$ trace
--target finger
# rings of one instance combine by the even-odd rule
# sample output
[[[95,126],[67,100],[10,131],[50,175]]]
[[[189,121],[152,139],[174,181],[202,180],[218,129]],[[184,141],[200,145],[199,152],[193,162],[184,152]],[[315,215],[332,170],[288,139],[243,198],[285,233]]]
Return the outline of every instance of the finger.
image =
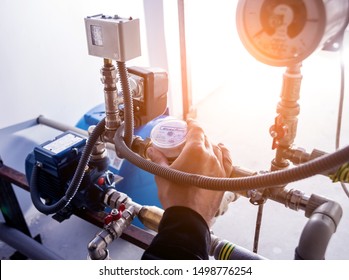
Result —
[[[197,121],[190,119],[188,120],[187,121],[188,125],[187,140],[187,144],[190,148],[191,149],[195,148],[208,151],[211,153],[213,148],[212,144],[211,143],[205,133],[203,129],[199,124]]]
[[[159,164],[163,166],[168,166],[169,164],[167,159],[161,152],[156,149],[152,147],[149,147],[147,150],[147,155],[152,162]]]
[[[226,160],[225,150],[223,151],[221,145],[213,145],[213,149],[216,159],[217,160],[220,167],[220,174],[217,174],[217,176],[222,177],[227,177],[227,171],[229,171],[229,162],[228,164]]]
[[[212,149],[214,153],[214,154],[220,163],[224,162],[223,161],[223,153],[220,146],[218,145],[212,145]]]
[[[233,166],[230,152],[227,147],[223,144],[222,145],[221,143],[217,145],[219,146],[222,153],[222,160],[224,169],[227,177],[231,177],[230,176],[233,170]]]
[[[205,139],[205,134],[202,128],[197,121],[196,121],[192,119],[188,119],[187,122],[188,127],[186,128],[188,129],[187,136],[187,141],[193,141],[195,140],[200,141],[204,143]]]
[[[223,156],[224,156],[224,159],[231,163],[232,163],[232,162],[229,149],[222,143],[219,143],[218,146],[219,147],[221,151]]]

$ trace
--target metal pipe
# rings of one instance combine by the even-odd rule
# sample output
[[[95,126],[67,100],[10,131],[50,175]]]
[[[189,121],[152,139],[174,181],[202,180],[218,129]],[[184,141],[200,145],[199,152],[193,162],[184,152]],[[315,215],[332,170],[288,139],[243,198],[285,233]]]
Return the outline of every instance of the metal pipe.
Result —
[[[300,107],[298,103],[300,96],[300,89],[302,77],[300,70],[302,64],[297,64],[291,67],[287,67],[287,69],[283,76],[283,83],[280,97],[281,99],[277,105],[277,110],[278,115],[275,120],[275,124],[271,127],[270,132],[273,138],[273,149],[276,149],[276,154],[272,164],[271,170],[273,171],[287,168],[289,164],[287,160],[283,156],[283,151],[289,148],[293,143],[297,132],[298,116],[300,111]]]
[[[104,59],[104,64],[101,70],[102,77],[101,80],[104,85],[104,93],[106,116],[106,125],[105,123],[106,132],[105,133],[107,138],[112,139],[114,135],[116,130],[119,126],[121,122],[121,119],[119,115],[118,93],[116,84],[117,80],[116,69],[113,64],[111,59]]]
[[[69,130],[75,132],[76,132],[84,136],[88,136],[88,132],[85,130],[72,126],[70,126],[60,122],[47,118],[42,115],[40,115],[37,119],[37,123],[40,124],[56,129],[60,131],[65,131]]]
[[[182,101],[183,118],[185,121],[188,117],[192,117],[196,115],[195,109],[192,103],[192,94],[188,79],[187,51],[186,40],[185,16],[185,5],[184,0],[177,0],[178,8],[178,13],[179,33],[179,37],[181,64],[181,75],[182,83],[181,81],[182,91],[182,97],[183,103]]]
[[[77,127],[67,125],[45,117],[41,115],[37,118],[37,123],[40,124],[45,125],[54,129],[56,129],[60,131],[72,131],[87,137],[88,135],[88,131],[81,129]],[[107,148],[111,150],[115,150],[115,147],[113,143],[107,142],[106,144]],[[103,139],[106,141],[109,139]]]
[[[0,239],[10,246],[17,250],[30,259],[35,260],[62,260],[63,258],[48,249],[38,242],[20,231],[9,226],[3,223],[0,223]]]

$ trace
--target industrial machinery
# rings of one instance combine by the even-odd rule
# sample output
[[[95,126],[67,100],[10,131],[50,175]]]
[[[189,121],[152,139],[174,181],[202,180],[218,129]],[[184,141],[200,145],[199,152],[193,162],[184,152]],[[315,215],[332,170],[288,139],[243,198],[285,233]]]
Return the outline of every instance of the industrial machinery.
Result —
[[[235,166],[231,178],[215,178],[189,174],[157,165],[146,158],[146,150],[151,145],[150,132],[159,123],[172,118],[167,108],[167,98],[168,76],[163,70],[153,68],[127,67],[125,62],[140,55],[139,23],[138,19],[115,16],[97,15],[85,18],[85,23],[89,54],[104,59],[101,71],[104,88],[105,103],[94,108],[83,117],[75,127],[69,127],[39,116],[37,122],[65,131],[61,135],[34,148],[26,159],[26,177],[29,183],[32,202],[39,211],[51,215],[60,222],[75,214],[104,228],[88,243],[88,259],[109,259],[108,244],[126,233],[130,227],[142,228],[151,238],[156,231],[163,212],[158,201],[153,174],[184,184],[194,185],[201,188],[218,190],[226,192],[219,214],[223,214],[228,204],[240,196],[248,198],[251,203],[258,206],[260,217],[266,200],[273,200],[293,210],[303,210],[308,219],[295,252],[295,259],[324,259],[327,246],[339,223],[342,215],[342,207],[336,202],[316,194],[308,195],[298,190],[286,188],[289,183],[307,178],[320,173],[334,181],[340,181],[346,191],[345,182],[349,182],[349,146],[344,147],[332,153],[323,152],[315,149],[310,153],[294,145],[300,106],[298,102],[302,77],[300,69],[302,61],[318,49],[333,51],[341,49],[344,33],[349,21],[349,1],[285,0],[266,0],[262,1],[240,0],[237,7],[237,27],[241,40],[248,51],[258,60],[271,66],[286,67],[275,123],[270,128],[275,156],[268,171],[258,172]],[[255,243],[253,252],[213,235],[209,254],[216,259],[265,259],[257,253],[260,218],[256,225]],[[20,185],[25,183],[16,181],[5,175],[3,166],[1,176]],[[48,258],[56,256],[43,254]]]

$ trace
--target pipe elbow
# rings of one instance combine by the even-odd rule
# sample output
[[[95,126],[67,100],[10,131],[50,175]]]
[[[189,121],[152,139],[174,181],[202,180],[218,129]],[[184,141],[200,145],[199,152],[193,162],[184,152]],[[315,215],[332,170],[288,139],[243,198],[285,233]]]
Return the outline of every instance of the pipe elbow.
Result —
[[[299,244],[296,250],[296,259],[308,259],[317,260],[324,259],[326,250],[330,240],[332,236],[336,231],[338,225],[342,216],[342,210],[341,206],[337,203],[333,201],[327,201],[314,210],[313,214],[310,216],[309,220],[304,228],[300,239]]]
[[[88,258],[92,260],[105,260],[109,259],[109,252],[107,248],[107,244],[108,245],[104,238],[103,238],[99,235],[97,235],[88,245],[87,250],[88,248],[88,254],[89,254]]]

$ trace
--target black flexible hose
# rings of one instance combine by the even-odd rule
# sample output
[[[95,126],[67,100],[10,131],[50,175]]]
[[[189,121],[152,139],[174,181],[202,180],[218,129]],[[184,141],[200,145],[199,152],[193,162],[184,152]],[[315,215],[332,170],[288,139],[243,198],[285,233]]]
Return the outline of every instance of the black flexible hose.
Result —
[[[194,185],[201,188],[220,191],[244,191],[254,189],[270,187],[279,185],[283,185],[319,174],[345,163],[349,161],[349,146],[343,148],[331,154],[328,154],[293,168],[288,169],[255,176],[235,178],[227,178],[209,177],[201,175],[187,173],[162,166],[147,160],[135,153],[126,146],[122,137],[125,125],[121,125],[116,132],[114,140],[115,144],[115,148],[118,156],[125,158],[133,164],[151,173],[183,185]]]
[[[52,214],[57,212],[61,210],[68,205],[75,195],[80,185],[84,175],[86,166],[88,164],[92,150],[98,138],[102,135],[105,130],[105,119],[102,119],[97,125],[89,137],[83,151],[76,170],[72,180],[64,196],[60,200],[55,203],[51,205],[46,205],[41,201],[37,182],[38,180],[38,175],[39,167],[37,162],[33,167],[30,183],[30,192],[32,201],[35,207],[41,212],[45,214]]]
[[[128,77],[128,73],[125,62],[121,62],[117,61],[117,66],[121,85],[122,89],[124,104],[125,108],[124,109],[125,133],[124,137],[127,147],[131,147],[131,146],[133,139],[134,123],[133,100],[132,95],[130,89],[129,81]]]

